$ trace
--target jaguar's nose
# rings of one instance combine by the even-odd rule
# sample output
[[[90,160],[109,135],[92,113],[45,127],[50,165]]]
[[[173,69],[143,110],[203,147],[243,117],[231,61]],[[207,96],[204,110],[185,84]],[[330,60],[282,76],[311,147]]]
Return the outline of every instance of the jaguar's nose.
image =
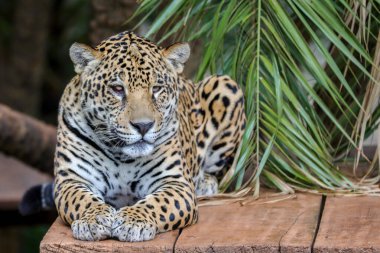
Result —
[[[154,121],[150,121],[134,122],[130,121],[130,124],[143,136],[153,127],[154,123]]]

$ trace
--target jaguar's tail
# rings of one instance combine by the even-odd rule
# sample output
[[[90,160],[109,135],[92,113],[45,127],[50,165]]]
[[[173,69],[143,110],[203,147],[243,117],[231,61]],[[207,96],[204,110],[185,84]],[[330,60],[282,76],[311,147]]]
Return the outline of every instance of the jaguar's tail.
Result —
[[[19,212],[23,215],[29,215],[37,213],[43,210],[51,210],[55,208],[53,193],[54,187],[53,182],[47,183],[34,186],[27,190],[24,194],[22,198],[21,202],[19,206]]]

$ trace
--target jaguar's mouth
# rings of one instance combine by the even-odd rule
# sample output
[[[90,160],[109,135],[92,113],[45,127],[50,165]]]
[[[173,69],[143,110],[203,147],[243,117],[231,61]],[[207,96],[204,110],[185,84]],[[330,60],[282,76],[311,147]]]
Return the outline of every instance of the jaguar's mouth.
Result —
[[[125,145],[128,146],[138,146],[147,145],[151,145],[154,143],[151,143],[143,139],[140,139],[139,141],[129,144]]]
[[[130,142],[125,140],[116,130],[117,129],[111,129],[111,132],[115,135],[107,142],[114,146],[120,147],[133,146],[138,145],[136,146],[148,144],[152,146],[153,142],[146,140],[144,137],[134,142]]]
[[[126,145],[123,147],[122,148],[122,152],[127,155],[133,158],[141,157],[146,156],[152,153],[154,146],[153,144],[142,139],[138,141],[131,144]]]
[[[144,138],[141,139],[131,144],[128,145],[137,145],[144,144],[148,144],[152,145],[153,143],[144,139]]]

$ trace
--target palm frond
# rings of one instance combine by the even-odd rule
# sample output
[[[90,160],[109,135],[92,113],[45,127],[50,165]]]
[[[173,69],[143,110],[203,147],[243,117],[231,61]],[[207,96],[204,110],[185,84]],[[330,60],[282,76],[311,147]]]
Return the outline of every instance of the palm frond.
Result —
[[[379,174],[361,181],[348,178],[337,169],[336,162],[345,158],[350,149],[357,149],[356,166],[362,157],[363,139],[377,128],[380,111],[378,100],[379,92],[379,51],[380,5],[378,1],[333,0],[315,1],[293,0],[254,0],[248,1],[226,0],[222,1],[204,0],[178,0],[167,2],[152,0],[143,0],[135,16],[147,20],[153,20],[147,36],[152,37],[156,34],[163,34],[161,41],[173,36],[178,40],[189,41],[198,40],[202,41],[203,53],[195,79],[200,81],[207,73],[232,75],[244,88],[246,101],[247,128],[243,140],[239,159],[221,181],[220,189],[223,193],[233,186],[235,193],[257,192],[260,181],[285,193],[290,193],[296,190],[325,193],[334,192],[341,194],[379,194],[379,190],[374,190],[373,186],[379,179]]]

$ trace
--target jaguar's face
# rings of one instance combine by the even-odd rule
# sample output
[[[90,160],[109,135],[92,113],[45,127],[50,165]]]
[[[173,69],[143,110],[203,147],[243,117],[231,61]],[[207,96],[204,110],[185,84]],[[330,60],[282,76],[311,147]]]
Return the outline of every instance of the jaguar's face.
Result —
[[[101,141],[114,153],[120,153],[132,158],[146,156],[152,153],[156,144],[169,136],[171,132],[176,131],[176,126],[172,122],[177,110],[178,98],[178,73],[182,71],[183,64],[189,55],[189,48],[187,44],[177,44],[167,49],[163,49],[132,34],[127,33],[122,36],[118,35],[114,36],[100,44],[95,50],[82,45],[74,44],[71,50],[71,56],[75,64],[75,58],[83,49],[95,56],[93,60],[81,60],[87,64],[80,70],[82,86],[82,103],[85,119]],[[86,57],[89,55],[81,53]]]

